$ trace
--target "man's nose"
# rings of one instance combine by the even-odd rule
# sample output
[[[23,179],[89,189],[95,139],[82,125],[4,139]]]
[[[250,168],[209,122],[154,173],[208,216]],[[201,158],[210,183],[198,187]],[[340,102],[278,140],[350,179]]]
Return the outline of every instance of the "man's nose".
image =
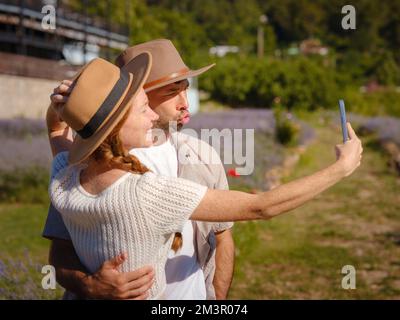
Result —
[[[188,108],[188,102],[186,90],[185,90],[179,93],[179,102],[177,106],[177,109],[180,111],[187,110]]]

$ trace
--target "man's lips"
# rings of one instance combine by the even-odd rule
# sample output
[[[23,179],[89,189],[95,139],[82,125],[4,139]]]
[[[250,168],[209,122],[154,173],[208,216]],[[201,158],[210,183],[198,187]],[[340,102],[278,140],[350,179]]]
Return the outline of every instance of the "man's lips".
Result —
[[[189,122],[190,120],[190,116],[189,112],[185,112],[187,113],[184,113],[182,117],[180,117],[179,122],[183,124],[185,124]]]
[[[183,118],[181,122],[183,123],[181,124],[185,124],[189,122],[190,120],[190,115],[189,114],[187,115]]]

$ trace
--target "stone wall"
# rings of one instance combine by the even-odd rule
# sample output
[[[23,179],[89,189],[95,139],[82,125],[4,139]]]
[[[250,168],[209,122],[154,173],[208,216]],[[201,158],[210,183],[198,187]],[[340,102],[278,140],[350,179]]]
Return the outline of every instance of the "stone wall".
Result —
[[[29,118],[44,118],[50,101],[49,96],[52,92],[54,88],[58,85],[59,81],[25,77],[2,74],[0,74],[0,118],[28,117]]]
[[[44,118],[48,106],[50,102],[49,96],[62,79],[69,79],[73,77],[80,68],[79,66],[71,66],[62,61],[57,61],[3,52],[0,52],[0,118],[26,117],[31,118]]]

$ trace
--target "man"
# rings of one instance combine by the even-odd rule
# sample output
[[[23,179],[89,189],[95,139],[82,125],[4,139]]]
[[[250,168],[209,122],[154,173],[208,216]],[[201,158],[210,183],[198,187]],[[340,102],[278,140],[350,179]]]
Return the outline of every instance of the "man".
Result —
[[[190,119],[187,96],[188,78],[198,75],[208,70],[212,65],[193,71],[186,66],[171,41],[162,39],[141,44],[127,49],[117,59],[117,64],[121,67],[142,52],[149,51],[153,57],[153,64],[150,74],[144,87],[148,95],[150,107],[159,115],[157,127],[163,130],[167,139],[152,148],[131,150],[133,154],[152,171],[159,174],[182,177],[213,188],[224,189],[228,188],[227,182],[223,166],[214,149],[206,143],[181,133],[171,135],[168,131],[170,121],[176,121],[179,130]],[[231,223],[214,224],[188,221],[185,226],[181,235],[183,239],[182,248],[176,252],[171,250],[166,266],[166,275],[167,283],[166,296],[170,299],[226,299],[232,278],[234,259],[234,246],[230,229]],[[148,267],[126,273],[119,272],[118,267],[126,258],[124,254],[104,263],[95,274],[89,274],[77,257],[68,233],[58,212],[51,206],[44,231],[43,236],[52,240],[49,258],[51,264],[55,266],[58,282],[69,291],[67,298],[72,293],[83,298],[102,298],[143,299],[151,285],[153,271]],[[52,99],[53,103],[65,102],[72,83],[65,80],[54,92]],[[49,112],[47,118],[50,130],[48,138],[52,139],[54,133],[67,129]],[[60,143],[69,143],[71,133],[67,130],[65,137]],[[185,154],[185,162],[178,161],[178,152]],[[209,162],[217,157],[218,162]]]

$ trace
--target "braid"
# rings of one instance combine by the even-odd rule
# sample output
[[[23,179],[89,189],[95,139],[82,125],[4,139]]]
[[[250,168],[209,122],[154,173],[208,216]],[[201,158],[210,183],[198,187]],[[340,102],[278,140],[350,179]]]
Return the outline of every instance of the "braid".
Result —
[[[150,171],[147,167],[140,162],[138,158],[130,154],[123,146],[119,133],[121,128],[128,116],[129,110],[109,135],[94,152],[92,156],[97,162],[106,162],[110,168],[116,168],[134,173],[143,174],[146,172]],[[176,232],[171,248],[176,252],[178,250],[182,247],[183,241],[182,235],[180,232]]]

